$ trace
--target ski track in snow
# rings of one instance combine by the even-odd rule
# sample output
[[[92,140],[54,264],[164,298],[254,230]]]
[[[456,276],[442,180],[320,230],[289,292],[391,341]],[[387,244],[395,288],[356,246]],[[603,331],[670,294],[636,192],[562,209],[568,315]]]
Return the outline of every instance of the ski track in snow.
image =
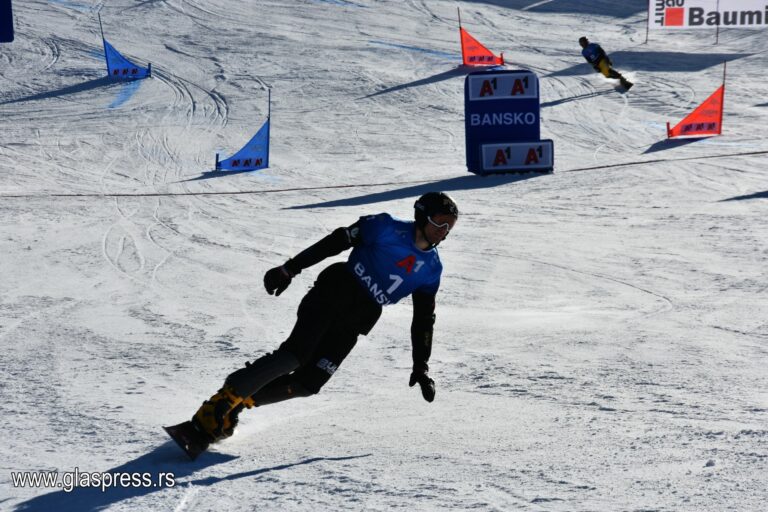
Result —
[[[14,5],[16,41],[0,47],[0,120],[0,408],[7,434],[0,450],[0,511],[177,510],[305,510],[762,511],[768,485],[766,271],[768,267],[768,203],[766,199],[765,81],[759,79],[768,65],[765,31],[724,29],[716,46],[710,31],[652,33],[646,45],[643,2],[474,1],[461,4],[462,25],[515,68],[533,69],[540,77],[542,136],[555,142],[555,173],[479,178],[465,173],[463,82],[455,3],[440,0],[255,2],[172,0],[81,3],[35,0]],[[237,435],[190,463],[159,427],[188,418],[236,367],[274,349],[289,334],[299,301],[325,264],[305,270],[279,299],[263,293],[262,275],[337,227],[379,210],[410,217],[415,196],[440,188],[456,197],[463,216],[440,250],[444,265],[430,373],[437,382],[437,399],[429,405],[409,386],[411,301],[387,309],[372,334],[363,338],[320,395],[244,412]],[[176,487],[88,489],[14,488],[11,471],[86,472],[175,473]],[[665,124],[682,119],[721,83],[723,58],[729,58],[723,135],[703,142],[664,143]],[[233,154],[267,117],[267,88],[272,91],[270,168],[255,173],[212,175],[214,153]],[[103,17],[105,37],[129,58],[153,66],[153,77],[127,86],[105,80],[97,12]],[[625,95],[583,63],[576,40],[582,33],[599,40],[636,85]]]

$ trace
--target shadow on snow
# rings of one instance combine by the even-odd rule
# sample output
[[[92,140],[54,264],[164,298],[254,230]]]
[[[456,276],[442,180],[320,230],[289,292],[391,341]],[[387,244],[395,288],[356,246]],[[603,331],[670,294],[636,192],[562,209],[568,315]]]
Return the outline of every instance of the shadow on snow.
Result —
[[[755,199],[768,199],[768,191],[765,191],[752,194],[737,196],[730,198],[721,200],[720,202],[735,201]]]
[[[229,170],[225,171],[219,170],[213,170],[204,172],[199,176],[192,178],[175,182],[175,183],[179,183],[203,180],[212,179],[235,175],[246,173],[254,173],[260,171],[264,169],[258,169],[254,170]]]
[[[674,139],[666,139],[656,142],[642,153],[645,154],[673,149],[710,138],[711,137],[694,137],[696,138]]]
[[[588,93],[576,96],[545,102],[540,104],[540,108],[544,108],[556,106],[564,103],[597,97],[599,96],[615,94],[616,90],[609,89],[608,90],[598,91]]]
[[[148,453],[106,472],[111,473],[151,474],[152,484],[158,483],[159,473],[173,473],[175,481],[175,488],[191,486],[211,486],[220,482],[252,477],[271,472],[323,461],[339,461],[367,457],[372,454],[337,457],[312,457],[297,462],[232,474],[222,477],[209,477],[192,480],[179,481],[183,478],[192,476],[197,472],[216,465],[231,462],[239,457],[215,452],[206,452],[194,461],[190,461],[171,440]],[[99,488],[75,487],[70,493],[62,490],[35,497],[19,504],[15,508],[15,512],[26,512],[54,510],[64,512],[97,512],[108,508],[122,501],[169,489],[165,486],[149,487],[116,487],[108,487],[104,492]]]
[[[76,94],[101,88],[105,88],[120,85],[122,85],[120,94],[110,108],[114,108],[126,102],[138,88],[138,80],[125,81],[119,80],[115,80],[109,77],[101,77],[101,78],[89,80],[84,82],[52,91],[44,92],[28,96],[0,102],[0,105],[4,105],[32,101],[55,98]]]
[[[532,13],[559,13],[592,14],[622,18],[628,17],[648,10],[648,4],[646,0],[551,0],[467,0],[468,3],[488,4],[515,10],[526,10]]]
[[[687,72],[699,71],[720,65],[725,61],[732,61],[751,56],[747,53],[737,54],[716,53],[696,54],[677,52],[650,52],[620,51],[612,52],[607,50],[610,57],[616,68],[620,71]],[[545,75],[546,77],[575,76],[586,75],[595,73],[594,69],[585,62]]]
[[[470,66],[460,65],[452,69],[439,73],[435,75],[407,83],[391,87],[356,99],[357,100],[365,99],[406,89],[421,86],[446,80],[460,76],[465,76],[473,71],[488,70],[496,68],[496,66]]]
[[[367,205],[381,202],[418,197],[429,191],[439,190],[446,192],[496,187],[540,176],[544,173],[526,173],[524,174],[502,174],[482,176],[472,175],[457,177],[429,183],[425,183],[377,193],[318,203],[288,207],[283,209],[297,209]]]

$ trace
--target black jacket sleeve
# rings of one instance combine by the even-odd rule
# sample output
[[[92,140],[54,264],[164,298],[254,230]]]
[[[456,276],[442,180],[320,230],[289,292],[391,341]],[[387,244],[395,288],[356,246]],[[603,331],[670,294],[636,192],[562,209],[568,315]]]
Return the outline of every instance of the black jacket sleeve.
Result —
[[[325,259],[336,255],[348,249],[361,243],[360,234],[357,222],[350,226],[338,228],[322,239],[286,262],[284,268],[290,273],[292,277],[298,274],[303,270]]]
[[[413,318],[411,326],[411,332],[413,367],[413,371],[422,371],[426,373],[429,369],[428,362],[431,355],[433,332],[433,328],[435,320],[435,295],[419,292],[412,293],[413,309]]]

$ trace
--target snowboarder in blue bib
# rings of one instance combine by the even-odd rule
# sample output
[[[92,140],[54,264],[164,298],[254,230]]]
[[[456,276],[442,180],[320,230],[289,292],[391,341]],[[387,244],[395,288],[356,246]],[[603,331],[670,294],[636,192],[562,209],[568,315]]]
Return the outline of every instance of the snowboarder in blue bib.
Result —
[[[613,68],[611,60],[599,44],[590,42],[586,36],[579,39],[579,43],[582,48],[582,55],[592,66],[596,71],[602,73],[606,78],[619,79],[622,86],[628,91],[633,85],[624,76]]]
[[[418,384],[424,399],[431,403],[435,397],[435,384],[428,374],[435,317],[435,299],[440,283],[442,267],[437,248],[453,228],[458,219],[459,211],[453,199],[443,192],[428,192],[415,201],[415,221],[398,220],[385,213],[362,217],[352,225],[338,228],[324,238],[281,265],[266,272],[264,282],[267,293],[279,296],[302,270],[351,248],[348,261],[332,264],[323,270],[298,307],[297,320],[291,333],[277,350],[262,357],[229,375],[220,390],[201,405],[186,429],[186,447],[171,430],[186,424],[166,428],[192,458],[207,448],[209,444],[231,436],[238,421],[238,415],[245,409],[318,393],[354,347],[359,335],[367,335],[379,318],[383,306],[396,303],[407,296],[412,296],[413,310],[411,333],[413,366],[409,381],[411,387]]]

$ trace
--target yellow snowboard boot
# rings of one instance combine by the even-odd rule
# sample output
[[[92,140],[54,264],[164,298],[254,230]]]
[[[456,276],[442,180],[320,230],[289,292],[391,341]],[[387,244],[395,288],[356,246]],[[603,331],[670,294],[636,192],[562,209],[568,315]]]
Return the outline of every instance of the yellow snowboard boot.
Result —
[[[236,394],[231,386],[226,385],[209,399],[205,401],[192,418],[192,421],[199,430],[208,436],[210,442],[216,442],[232,435],[237,424],[238,415],[244,407],[253,407],[253,402],[251,398],[244,399]]]

